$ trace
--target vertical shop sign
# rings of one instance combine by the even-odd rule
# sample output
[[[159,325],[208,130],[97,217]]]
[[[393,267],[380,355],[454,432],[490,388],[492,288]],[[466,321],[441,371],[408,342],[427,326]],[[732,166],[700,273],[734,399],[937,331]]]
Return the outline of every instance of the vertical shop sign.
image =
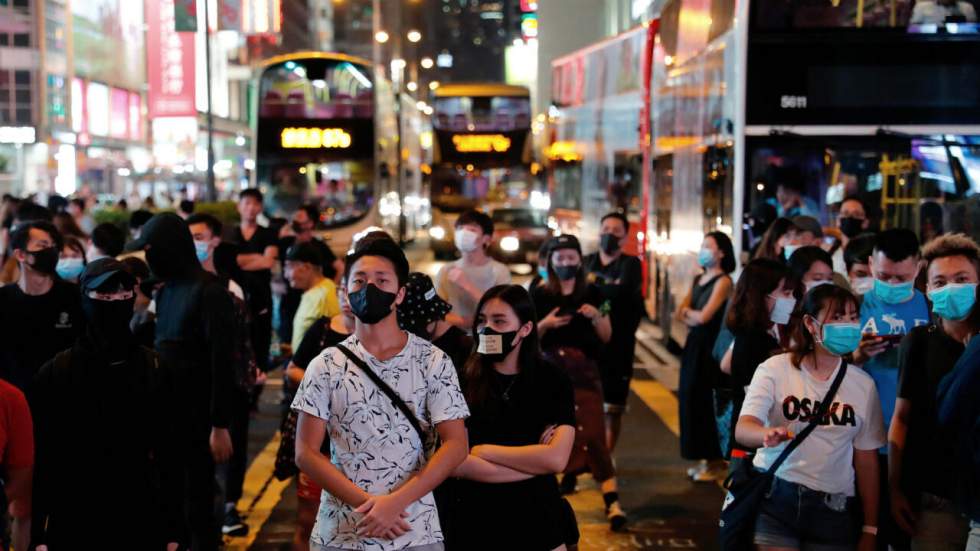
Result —
[[[175,0],[146,0],[148,71],[148,114],[149,118],[177,116],[196,116],[195,99],[195,35],[190,33],[179,33],[175,31]]]

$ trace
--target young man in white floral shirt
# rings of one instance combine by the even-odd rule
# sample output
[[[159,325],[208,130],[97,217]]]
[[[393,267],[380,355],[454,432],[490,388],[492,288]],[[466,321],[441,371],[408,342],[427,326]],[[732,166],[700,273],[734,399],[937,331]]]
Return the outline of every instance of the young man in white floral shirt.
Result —
[[[303,472],[324,488],[318,517],[309,544],[315,551],[358,550],[381,550],[443,551],[443,537],[432,492],[465,458],[469,448],[464,421],[470,413],[459,387],[456,371],[449,357],[429,342],[399,329],[394,308],[403,301],[409,268],[403,252],[392,240],[382,239],[364,245],[346,258],[346,284],[351,307],[356,319],[355,333],[342,343],[398,394],[411,410],[428,438],[423,443],[409,420],[364,372],[338,348],[328,348],[310,363],[291,407],[299,412],[296,442],[296,462]],[[320,454],[320,445],[329,433],[330,457]],[[442,445],[433,449],[434,431]]]

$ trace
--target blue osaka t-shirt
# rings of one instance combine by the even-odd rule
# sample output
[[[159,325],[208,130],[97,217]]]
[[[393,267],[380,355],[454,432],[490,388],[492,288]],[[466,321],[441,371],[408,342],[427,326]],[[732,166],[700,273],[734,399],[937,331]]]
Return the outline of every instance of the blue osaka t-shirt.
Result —
[[[928,305],[923,294],[915,290],[912,299],[898,304],[888,304],[883,301],[872,291],[865,295],[861,307],[861,332],[879,335],[905,335],[914,327],[928,324],[930,320]],[[899,375],[898,364],[898,343],[880,354],[868,360],[863,367],[875,382],[881,402],[883,415],[887,433],[895,408]],[[881,453],[886,453],[888,448],[883,448]]]

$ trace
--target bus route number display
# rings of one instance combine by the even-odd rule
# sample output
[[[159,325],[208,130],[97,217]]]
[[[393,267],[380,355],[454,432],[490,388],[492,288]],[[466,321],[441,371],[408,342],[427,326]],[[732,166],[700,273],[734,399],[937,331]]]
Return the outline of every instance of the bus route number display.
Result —
[[[501,134],[459,134],[453,136],[452,140],[455,150],[460,153],[505,153],[511,148],[511,139]]]
[[[352,135],[342,128],[319,128],[287,127],[282,130],[280,144],[283,149],[317,149],[321,148],[334,149],[348,149],[352,143]]]

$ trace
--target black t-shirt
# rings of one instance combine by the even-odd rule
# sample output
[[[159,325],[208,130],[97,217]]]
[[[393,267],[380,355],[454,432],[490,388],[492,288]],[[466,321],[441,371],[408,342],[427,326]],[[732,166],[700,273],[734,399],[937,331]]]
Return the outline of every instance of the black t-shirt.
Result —
[[[350,335],[339,333],[330,327],[331,318],[321,317],[308,328],[297,350],[293,353],[292,362],[303,370],[326,348],[338,345]]]
[[[545,333],[541,340],[542,349],[547,350],[555,347],[566,346],[580,349],[588,358],[597,359],[602,344],[591,321],[577,312],[578,308],[584,304],[589,304],[599,309],[605,301],[601,297],[599,289],[594,285],[588,283],[580,296],[572,295],[557,295],[548,291],[546,287],[535,287],[530,292],[539,321],[545,317],[555,308],[560,308],[559,313],[572,312],[573,316],[571,322],[562,327],[552,329]]]
[[[514,375],[503,375],[493,371],[488,395],[482,404],[469,403],[471,416],[466,420],[470,445],[490,444],[508,446],[524,446],[538,444],[545,429],[553,424],[575,426],[575,409],[573,388],[567,376],[554,365],[541,361],[533,372]],[[565,518],[564,504],[554,475],[539,475],[528,480],[510,483],[494,484],[462,480],[460,487],[463,502],[459,514],[463,516],[460,538],[463,549],[498,549],[501,541],[512,537],[513,532],[504,531],[490,535],[485,531],[488,519],[521,532],[526,527],[529,535],[524,544],[526,549],[551,549],[560,545]]]
[[[610,321],[612,328],[612,338],[603,348],[602,355],[607,364],[616,364],[622,369],[632,369],[635,347],[636,331],[644,311],[644,305],[641,286],[642,282],[642,268],[640,260],[636,257],[623,254],[608,265],[603,265],[599,252],[584,257],[583,267],[589,275],[589,281],[598,287],[602,299],[610,301]]]
[[[83,334],[84,320],[81,310],[81,298],[79,288],[56,277],[52,287],[45,295],[30,296],[24,293],[15,282],[0,288],[0,377],[26,392],[39,368],[58,353],[71,347],[77,338]]]
[[[269,228],[258,226],[250,239],[245,241],[240,226],[235,226],[227,232],[225,241],[238,245],[240,254],[264,254],[268,247],[275,247],[279,244],[276,232]],[[266,307],[271,304],[272,299],[271,286],[271,270],[265,269],[253,271],[245,271],[242,280],[242,285],[255,314],[254,307]]]
[[[963,435],[948,435],[939,430],[937,420],[937,403],[936,396],[940,381],[952,370],[964,351],[964,345],[948,335],[937,325],[915,327],[902,342],[899,348],[899,382],[898,397],[907,400],[911,403],[910,417],[903,460],[903,483],[911,499],[915,499],[921,491],[946,498],[952,498],[955,494],[955,480],[956,466],[954,441]]]
[[[461,374],[474,348],[474,340],[458,327],[452,326],[441,336],[431,342],[450,357],[456,369],[457,373]]]

